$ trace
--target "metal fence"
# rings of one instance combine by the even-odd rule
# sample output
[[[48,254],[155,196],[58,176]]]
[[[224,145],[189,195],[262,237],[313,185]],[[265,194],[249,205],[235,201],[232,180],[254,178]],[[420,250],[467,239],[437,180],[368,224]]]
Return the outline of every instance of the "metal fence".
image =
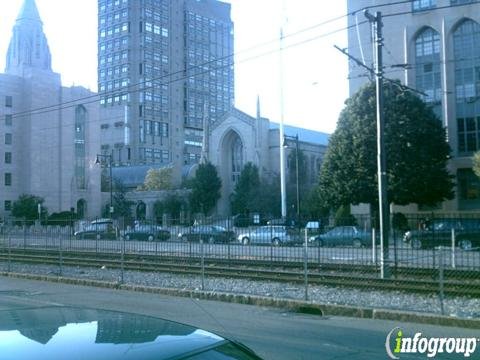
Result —
[[[365,216],[340,220],[324,219],[293,225],[284,225],[277,221],[261,225],[251,224],[246,220],[238,227],[238,219],[204,219],[191,225],[182,225],[175,221],[165,221],[161,226],[155,221],[132,221],[103,219],[45,224],[24,222],[6,223],[1,227],[0,246],[0,261],[5,271],[22,271],[18,264],[45,265],[55,266],[62,276],[66,267],[104,267],[115,270],[115,281],[125,282],[125,272],[131,271],[171,273],[198,276],[201,289],[206,289],[206,279],[225,277],[236,279],[291,283],[302,288],[302,298],[307,299],[316,286],[381,291],[434,294],[438,298],[439,312],[446,313],[443,300],[449,297],[480,299],[480,217],[436,216],[422,216],[414,215],[394,219],[387,246],[380,243],[375,219]],[[479,302],[471,311],[480,315]],[[380,277],[382,265],[387,271],[385,278]]]

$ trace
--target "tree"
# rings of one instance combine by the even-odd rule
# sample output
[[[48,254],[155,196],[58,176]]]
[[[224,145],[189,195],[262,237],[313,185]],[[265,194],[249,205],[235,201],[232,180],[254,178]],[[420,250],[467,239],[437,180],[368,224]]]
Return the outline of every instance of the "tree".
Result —
[[[195,176],[190,183],[192,191],[190,195],[190,205],[193,212],[200,212],[207,215],[216,205],[217,202],[220,198],[221,180],[214,165],[209,162],[206,163],[199,165]]]
[[[473,157],[473,169],[472,169],[475,174],[479,177],[480,177],[480,151],[479,151],[475,153]]]
[[[236,183],[231,202],[232,210],[233,214],[240,214],[247,215],[252,212],[259,212],[260,208],[259,198],[260,192],[260,180],[258,167],[250,162],[244,165],[244,167],[240,175],[238,182]]]
[[[429,106],[411,92],[402,90],[398,83],[384,83],[385,134],[388,186],[388,198],[391,203],[402,205],[413,203],[421,205],[433,205],[441,201],[453,198],[453,176],[448,173],[447,166],[450,150],[442,124]],[[378,204],[376,145],[376,107],[375,84],[368,84],[346,101],[346,106],[340,114],[337,128],[331,138],[321,169],[318,189],[323,200],[331,206],[337,208],[342,205],[365,203]]]
[[[173,169],[170,167],[165,167],[163,168],[155,169],[153,168],[149,169],[145,177],[144,184],[140,185],[136,190],[145,191],[155,191],[168,190],[172,189],[172,177]]]
[[[35,196],[33,195],[23,194],[12,204],[12,216],[18,219],[23,218],[27,220],[34,220],[38,219],[38,204],[42,205],[41,206],[41,218],[45,219],[48,213],[47,208],[43,206],[44,200],[42,197]]]
[[[114,187],[113,200],[114,214],[113,214],[115,218],[122,217],[128,219],[132,218],[131,208],[134,202],[126,199],[127,190],[123,183],[119,179],[114,179]]]
[[[176,194],[169,194],[163,201],[159,200],[155,201],[154,206],[154,213],[158,222],[162,218],[164,214],[169,214],[172,220],[180,220],[180,213],[185,206],[186,205],[184,199],[180,196]]]

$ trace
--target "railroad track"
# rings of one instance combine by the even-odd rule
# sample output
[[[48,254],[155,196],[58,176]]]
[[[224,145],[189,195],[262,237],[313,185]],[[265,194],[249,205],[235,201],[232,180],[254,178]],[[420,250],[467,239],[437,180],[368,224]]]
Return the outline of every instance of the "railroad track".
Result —
[[[164,272],[188,275],[198,275],[203,272],[205,276],[235,278],[261,281],[271,281],[291,283],[305,283],[303,264],[292,264],[259,262],[235,260],[227,262],[219,259],[205,259],[203,270],[199,258],[160,257],[160,256],[133,254],[124,254],[122,263],[119,254],[105,253],[77,252],[33,251],[14,250],[9,252],[0,252],[0,262],[9,262],[35,264],[98,268],[103,266],[113,269],[120,269],[147,272]],[[405,278],[381,279],[374,276],[379,273],[376,267],[346,266],[334,268],[330,266],[314,266],[309,269],[308,276],[308,284],[313,285],[339,286],[352,288],[402,291],[420,293],[439,293],[439,282],[427,272],[425,276],[420,276],[422,272],[418,273],[415,278]],[[450,295],[459,295],[480,298],[480,284],[478,280],[478,273],[462,272],[465,276],[469,275],[470,279],[464,277],[464,281],[450,280],[444,282],[444,293]]]

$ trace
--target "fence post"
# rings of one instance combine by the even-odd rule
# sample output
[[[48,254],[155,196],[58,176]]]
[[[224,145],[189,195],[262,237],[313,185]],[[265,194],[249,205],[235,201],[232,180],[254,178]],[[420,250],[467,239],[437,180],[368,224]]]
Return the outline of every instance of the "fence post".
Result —
[[[443,315],[445,314],[444,305],[444,263],[443,259],[444,259],[443,251],[443,247],[439,247],[439,299],[440,303],[441,313]]]
[[[120,283],[123,284],[124,282],[124,263],[125,245],[125,238],[126,237],[122,236],[122,240],[121,257],[121,278]]]
[[[11,235],[9,235],[8,238],[8,267],[7,272],[11,273]]]
[[[304,251],[304,275],[305,295],[305,301],[308,301],[308,230],[309,229],[305,228]]]
[[[203,292],[205,287],[204,288],[205,273],[204,254],[204,245],[203,240],[200,236],[201,255],[201,288]]]
[[[26,250],[26,221],[24,218],[23,225],[23,249],[25,253]]]
[[[456,268],[455,250],[455,230],[453,227],[451,230],[451,266],[452,268]]]
[[[373,226],[372,231],[372,262],[375,266],[376,264],[376,238],[375,229]]]
[[[62,236],[59,236],[59,276],[62,276],[63,272],[63,260],[62,243]]]

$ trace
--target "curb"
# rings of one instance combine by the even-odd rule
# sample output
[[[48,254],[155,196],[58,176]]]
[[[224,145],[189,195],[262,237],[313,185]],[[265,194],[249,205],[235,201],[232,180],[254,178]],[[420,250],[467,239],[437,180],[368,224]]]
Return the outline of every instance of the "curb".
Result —
[[[326,316],[336,316],[397,321],[475,329],[480,329],[480,319],[457,318],[440,315],[392,310],[367,308],[342,305],[322,304],[299,300],[277,299],[262,296],[195,290],[154,287],[97,280],[72,278],[44,275],[0,272],[0,276],[13,278],[53,282],[68,284],[120,290],[158,294],[181,297],[190,297],[205,300],[211,300],[248,305],[274,307],[307,314]]]

